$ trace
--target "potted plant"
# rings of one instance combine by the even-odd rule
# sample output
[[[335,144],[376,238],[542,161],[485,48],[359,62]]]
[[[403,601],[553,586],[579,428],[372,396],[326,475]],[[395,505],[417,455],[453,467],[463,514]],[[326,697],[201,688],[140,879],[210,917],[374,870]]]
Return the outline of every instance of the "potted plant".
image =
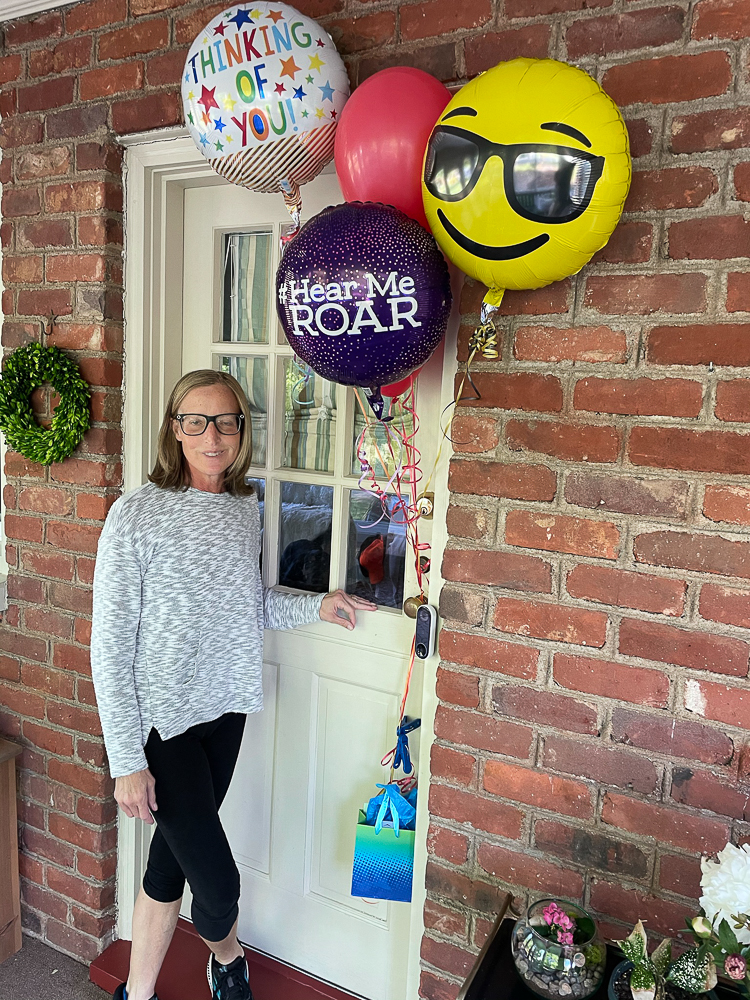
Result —
[[[525,985],[533,992],[547,1000],[558,1000],[561,996],[582,1000],[596,991],[602,982],[606,963],[606,947],[600,938],[594,921],[587,912],[571,902],[551,899],[544,899],[531,904],[522,918],[517,921],[511,936],[511,949],[516,968]]]
[[[693,948],[685,952],[672,962],[672,939],[664,939],[650,956],[647,947],[647,935],[640,919],[626,940],[617,942],[627,958],[613,970],[609,986],[609,1000],[662,1000],[671,996],[673,1000],[682,1000],[683,994],[697,994],[709,992],[717,983],[716,967],[712,955],[703,949]]]
[[[701,884],[702,894],[700,898],[701,914],[687,922],[698,943],[700,953],[711,955],[718,967],[746,997],[750,997],[750,916],[742,910],[750,907],[750,846],[746,844],[739,847],[729,844],[713,859],[703,859],[701,863],[702,873]]]

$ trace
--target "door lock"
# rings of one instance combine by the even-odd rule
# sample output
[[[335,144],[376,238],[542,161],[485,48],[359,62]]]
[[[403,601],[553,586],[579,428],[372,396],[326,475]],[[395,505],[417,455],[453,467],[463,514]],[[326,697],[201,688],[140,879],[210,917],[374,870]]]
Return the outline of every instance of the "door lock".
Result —
[[[416,502],[416,508],[419,516],[425,519],[432,519],[434,511],[434,493],[423,493],[418,498]]]

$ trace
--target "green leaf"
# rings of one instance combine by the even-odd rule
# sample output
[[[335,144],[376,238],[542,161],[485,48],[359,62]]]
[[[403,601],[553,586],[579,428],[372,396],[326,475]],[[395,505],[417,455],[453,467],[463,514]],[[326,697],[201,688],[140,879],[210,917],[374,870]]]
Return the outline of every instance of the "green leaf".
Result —
[[[701,955],[697,949],[691,949],[683,954],[674,962],[665,978],[680,988],[691,993],[702,993],[714,988],[717,981],[716,967],[712,955]]]
[[[646,933],[641,920],[639,920],[628,937],[624,940],[618,942],[625,955],[629,959],[636,965],[643,963],[648,961]]]
[[[630,985],[634,1000],[654,1000],[656,989],[656,977],[653,970],[645,963],[636,964],[630,974]]]
[[[672,950],[672,942],[669,938],[663,940],[651,955],[651,960],[658,975],[664,976],[671,960]]]
[[[732,954],[737,953],[740,947],[739,943],[734,932],[726,919],[722,919],[718,929],[718,935],[720,943],[725,952]]]

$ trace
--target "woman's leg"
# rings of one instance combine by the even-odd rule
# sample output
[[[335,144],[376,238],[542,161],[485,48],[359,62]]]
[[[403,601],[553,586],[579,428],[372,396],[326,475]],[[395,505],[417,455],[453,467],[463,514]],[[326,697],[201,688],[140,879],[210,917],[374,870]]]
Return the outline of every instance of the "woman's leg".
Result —
[[[141,889],[136,901],[133,916],[133,935],[129,974],[126,986],[128,1000],[149,1000],[154,995],[156,981],[173,935],[178,918],[181,900],[168,903],[159,902],[151,898]]]

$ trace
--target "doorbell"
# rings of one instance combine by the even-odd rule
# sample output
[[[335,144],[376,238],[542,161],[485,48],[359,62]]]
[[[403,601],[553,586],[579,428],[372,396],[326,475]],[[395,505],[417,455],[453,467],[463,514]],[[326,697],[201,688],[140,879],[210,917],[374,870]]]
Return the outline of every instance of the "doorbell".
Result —
[[[434,653],[437,622],[437,610],[429,604],[423,604],[418,609],[416,615],[415,648],[417,658],[426,659]]]

